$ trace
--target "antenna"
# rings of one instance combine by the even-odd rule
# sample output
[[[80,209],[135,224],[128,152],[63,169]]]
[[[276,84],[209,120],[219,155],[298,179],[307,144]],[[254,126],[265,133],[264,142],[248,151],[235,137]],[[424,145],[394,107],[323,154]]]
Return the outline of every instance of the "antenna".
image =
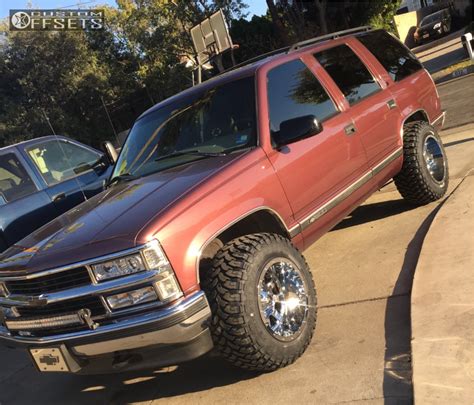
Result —
[[[48,116],[43,108],[40,108],[46,121],[48,124],[53,134],[56,135],[56,133],[52,125]]]

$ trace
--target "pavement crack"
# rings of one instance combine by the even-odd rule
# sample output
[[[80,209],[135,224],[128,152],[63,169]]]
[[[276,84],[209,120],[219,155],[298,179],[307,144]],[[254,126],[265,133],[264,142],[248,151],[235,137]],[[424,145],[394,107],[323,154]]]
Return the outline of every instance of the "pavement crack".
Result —
[[[378,297],[370,298],[359,300],[345,302],[341,303],[325,305],[318,306],[317,309],[324,309],[337,307],[350,305],[355,304],[377,301],[385,300],[393,298],[404,297],[409,296],[411,292],[405,292],[407,293],[403,293],[390,295]]]

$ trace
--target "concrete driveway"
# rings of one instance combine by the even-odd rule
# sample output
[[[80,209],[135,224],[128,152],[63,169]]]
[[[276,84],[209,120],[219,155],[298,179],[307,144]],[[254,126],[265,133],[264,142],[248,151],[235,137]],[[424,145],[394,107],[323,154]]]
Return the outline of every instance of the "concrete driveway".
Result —
[[[34,370],[25,354],[0,347],[0,401],[1,405],[30,403],[41,404],[109,403],[226,404],[281,404],[285,403],[316,404],[356,403],[361,404],[412,404],[410,341],[410,297],[413,275],[424,236],[437,209],[439,202],[415,209],[401,199],[393,184],[389,184],[304,253],[314,273],[319,296],[318,323],[314,339],[305,355],[293,365],[273,373],[259,374],[241,371],[230,366],[224,361],[212,354],[186,364],[161,370],[140,373],[105,376],[41,375]],[[474,124],[456,130],[445,132],[443,136],[450,164],[451,190],[474,163]],[[465,86],[473,79],[465,78],[460,82],[448,83],[446,93],[451,94],[451,87]],[[451,110],[450,103],[443,101],[444,108]],[[472,110],[467,110],[472,122],[474,114]]]

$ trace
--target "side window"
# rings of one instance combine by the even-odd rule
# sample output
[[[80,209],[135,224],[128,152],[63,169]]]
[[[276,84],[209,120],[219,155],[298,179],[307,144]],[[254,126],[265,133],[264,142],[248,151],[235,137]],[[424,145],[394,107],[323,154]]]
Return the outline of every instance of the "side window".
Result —
[[[31,194],[37,191],[37,189],[33,181],[21,163],[13,153],[8,153],[0,156],[0,206]]]
[[[283,121],[307,115],[314,115],[319,121],[323,121],[338,112],[334,103],[320,83],[308,68],[299,59],[277,66],[268,73],[267,81],[268,85],[268,96],[271,132],[276,134],[280,129],[280,125]]]
[[[394,81],[399,81],[412,74],[422,69],[422,65],[416,57],[402,44],[396,39],[386,32],[381,30],[378,30],[356,37],[378,60],[387,71]]]
[[[325,69],[340,89],[348,101],[351,106],[364,98],[380,90],[380,87],[364,64],[354,52],[346,45],[340,45],[317,53],[314,55],[319,62]]]
[[[100,155],[82,147],[69,142],[59,141],[49,141],[33,146],[27,150],[28,154],[31,158],[41,173],[47,184],[51,186],[74,177],[84,170],[77,170],[82,167],[92,166],[100,157]]]

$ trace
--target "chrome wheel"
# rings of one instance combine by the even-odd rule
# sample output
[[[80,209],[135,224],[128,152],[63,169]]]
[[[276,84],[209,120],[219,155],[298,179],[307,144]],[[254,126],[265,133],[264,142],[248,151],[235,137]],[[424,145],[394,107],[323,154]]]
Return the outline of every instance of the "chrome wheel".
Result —
[[[438,140],[432,135],[428,135],[425,140],[424,144],[423,153],[427,169],[434,181],[438,183],[443,183],[445,179],[445,159],[444,155],[443,150]]]
[[[286,258],[276,258],[267,263],[260,277],[258,285],[258,293],[260,313],[262,319],[267,329],[274,338],[284,341],[291,341],[297,338],[301,333],[307,317],[308,311],[308,299],[306,283],[301,273],[295,264]]]

